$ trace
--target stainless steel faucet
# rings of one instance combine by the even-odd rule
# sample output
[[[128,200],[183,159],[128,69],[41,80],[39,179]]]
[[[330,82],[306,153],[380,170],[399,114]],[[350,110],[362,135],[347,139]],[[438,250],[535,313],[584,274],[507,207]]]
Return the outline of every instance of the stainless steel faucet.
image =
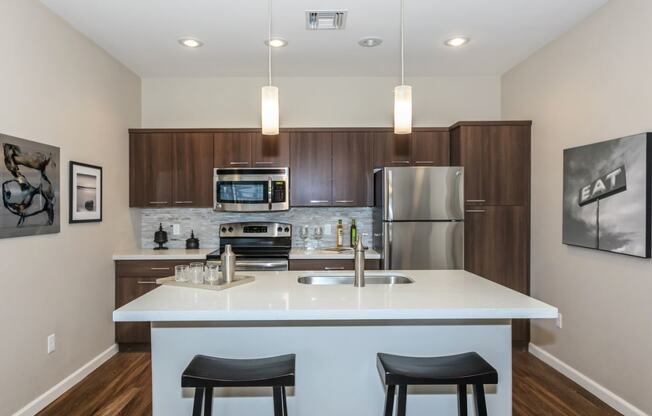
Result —
[[[354,282],[354,287],[365,287],[365,261],[364,246],[362,240],[362,236],[358,236],[358,238],[354,250],[355,275]]]

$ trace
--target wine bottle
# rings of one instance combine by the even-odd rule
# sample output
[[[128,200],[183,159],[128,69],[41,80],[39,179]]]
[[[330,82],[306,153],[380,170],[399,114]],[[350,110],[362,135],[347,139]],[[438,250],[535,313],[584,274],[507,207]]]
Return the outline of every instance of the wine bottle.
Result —
[[[356,221],[357,220],[353,219],[352,220],[350,231],[350,245],[351,247],[355,247],[357,240],[357,230]]]

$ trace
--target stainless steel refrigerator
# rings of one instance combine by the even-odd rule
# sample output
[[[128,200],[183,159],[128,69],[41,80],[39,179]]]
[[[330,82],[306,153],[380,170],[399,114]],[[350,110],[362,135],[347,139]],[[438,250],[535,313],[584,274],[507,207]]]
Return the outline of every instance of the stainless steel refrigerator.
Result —
[[[462,167],[388,167],[375,171],[374,176],[375,201],[374,208],[374,248],[382,253],[384,269],[403,270],[447,269],[463,269],[464,261],[464,184]]]

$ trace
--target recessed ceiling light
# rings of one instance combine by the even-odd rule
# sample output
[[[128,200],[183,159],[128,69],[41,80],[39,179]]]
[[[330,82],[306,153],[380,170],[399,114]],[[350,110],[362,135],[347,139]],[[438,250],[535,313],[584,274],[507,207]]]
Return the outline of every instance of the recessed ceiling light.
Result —
[[[467,37],[454,37],[445,41],[445,45],[452,47],[459,47],[465,45],[471,40]]]
[[[264,42],[266,46],[270,46],[274,48],[278,48],[287,46],[288,42],[284,39],[280,38],[273,38],[270,40],[265,40],[265,42]]]
[[[374,47],[379,45],[382,43],[382,39],[374,37],[367,37],[360,39],[358,42],[359,45],[365,47]]]
[[[183,46],[190,48],[197,48],[203,46],[203,42],[197,39],[193,38],[181,38],[180,40],[179,38],[179,43]]]

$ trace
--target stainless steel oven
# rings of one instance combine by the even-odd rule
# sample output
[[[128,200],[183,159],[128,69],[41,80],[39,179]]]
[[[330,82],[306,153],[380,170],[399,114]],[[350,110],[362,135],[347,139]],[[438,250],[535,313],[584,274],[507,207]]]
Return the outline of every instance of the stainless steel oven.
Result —
[[[215,211],[234,212],[249,212],[280,211],[289,210],[289,168],[215,168],[214,173],[214,207]]]

